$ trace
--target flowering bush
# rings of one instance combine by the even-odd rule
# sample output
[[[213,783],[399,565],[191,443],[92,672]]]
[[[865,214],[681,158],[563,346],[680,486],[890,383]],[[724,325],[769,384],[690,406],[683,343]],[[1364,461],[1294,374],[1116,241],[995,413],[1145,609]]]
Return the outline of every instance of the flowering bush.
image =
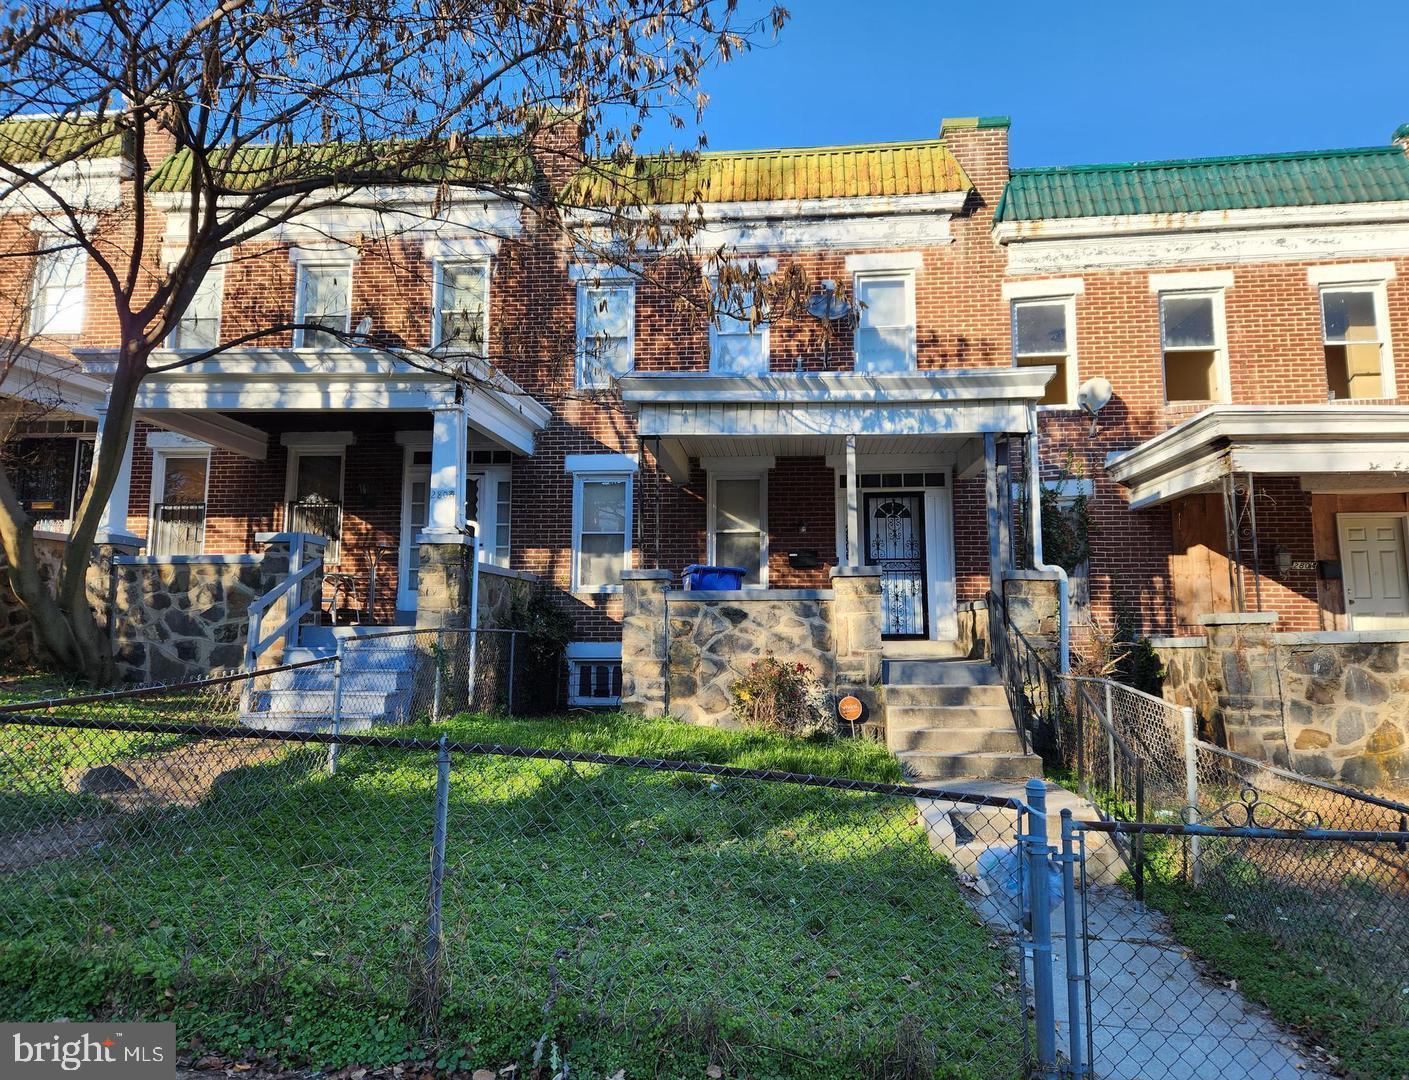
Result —
[[[836,733],[835,720],[827,706],[825,692],[810,669],[803,663],[785,664],[769,655],[752,663],[746,676],[730,686],[732,713],[744,727],[800,737]]]

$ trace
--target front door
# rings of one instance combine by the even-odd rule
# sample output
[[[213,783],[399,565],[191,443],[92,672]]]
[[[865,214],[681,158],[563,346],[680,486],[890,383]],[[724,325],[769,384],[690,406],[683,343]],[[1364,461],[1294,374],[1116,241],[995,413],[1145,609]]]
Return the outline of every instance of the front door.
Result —
[[[1347,611],[1354,630],[1409,627],[1409,572],[1406,568],[1406,550],[1403,517],[1391,515],[1357,515],[1342,515],[1338,517]]]
[[[927,569],[923,494],[919,492],[886,492],[864,494],[865,563],[881,569],[882,615],[882,635],[888,638],[923,638],[928,636]]]

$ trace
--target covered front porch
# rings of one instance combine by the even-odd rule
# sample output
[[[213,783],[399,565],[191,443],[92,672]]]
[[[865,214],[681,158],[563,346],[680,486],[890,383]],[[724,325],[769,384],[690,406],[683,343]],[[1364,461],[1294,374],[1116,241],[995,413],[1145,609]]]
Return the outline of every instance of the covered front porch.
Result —
[[[415,622],[420,543],[476,544],[482,561],[508,566],[512,461],[533,451],[536,434],[548,423],[547,410],[499,375],[456,379],[367,350],[305,352],[260,350],[164,372],[145,381],[137,400],[138,416],[121,477],[108,507],[104,540],[160,556],[243,555],[257,550],[256,536],[275,530],[326,536],[324,608],[341,622]]]
[[[1409,406],[1356,406],[1348,403],[1322,406],[1215,406],[1106,462],[1110,477],[1128,488],[1132,510],[1163,508],[1169,513],[1172,543],[1169,571],[1175,628],[1198,629],[1207,615],[1276,612],[1283,631],[1320,632],[1399,630],[1409,628],[1409,564],[1406,525],[1409,520]]]

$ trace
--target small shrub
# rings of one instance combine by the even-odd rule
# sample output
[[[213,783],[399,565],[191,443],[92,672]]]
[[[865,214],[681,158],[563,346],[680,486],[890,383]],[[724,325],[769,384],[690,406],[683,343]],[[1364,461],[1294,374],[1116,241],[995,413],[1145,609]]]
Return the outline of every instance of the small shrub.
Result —
[[[770,655],[751,663],[748,674],[730,687],[731,707],[734,716],[747,728],[805,738],[836,733],[835,719],[825,705],[824,692],[810,668],[803,663],[785,664]]]

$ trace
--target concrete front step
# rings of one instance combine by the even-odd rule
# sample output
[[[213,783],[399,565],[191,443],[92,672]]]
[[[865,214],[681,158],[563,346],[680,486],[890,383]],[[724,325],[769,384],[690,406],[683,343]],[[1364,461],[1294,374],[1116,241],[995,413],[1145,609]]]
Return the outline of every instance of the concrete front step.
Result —
[[[887,703],[886,714],[887,729],[906,730],[924,727],[948,728],[961,727],[1016,730],[1010,710],[1005,706],[981,706],[977,707],[949,706],[891,705]]]
[[[996,667],[986,661],[935,659],[911,660],[882,660],[882,680],[888,686],[894,684],[942,686],[1001,686],[1001,676]]]
[[[241,723],[246,726],[262,730],[298,732],[332,732],[332,722],[329,716],[324,714],[293,712],[254,712],[241,715]],[[379,725],[382,721],[367,717],[345,717],[340,724],[340,732],[345,733],[363,732]]]
[[[976,754],[1021,753],[1022,747],[1018,734],[1011,726],[1007,729],[957,727],[953,728],[916,728],[898,731],[887,727],[887,747],[894,752],[920,751],[969,755]]]
[[[885,686],[884,695],[887,707],[912,705],[923,706],[989,706],[1006,708],[1008,702],[1006,690],[1002,685],[988,684],[970,685],[916,684],[893,683]]]
[[[1037,755],[1017,752],[971,753],[949,753],[926,750],[906,750],[896,753],[907,775],[918,780],[948,780],[962,778],[1000,778],[1017,779],[1042,776],[1042,761]]]
[[[413,685],[414,673],[410,668],[400,669],[361,669],[345,664],[342,676],[344,691],[373,692],[390,692],[407,690]],[[332,666],[278,672],[270,678],[269,689],[280,691],[308,691],[331,690],[334,685]]]
[[[250,697],[250,712],[318,714],[331,718],[333,711],[335,694],[331,689],[323,690],[292,689],[287,690],[255,691]],[[342,715],[394,720],[406,707],[406,695],[400,691],[344,691],[342,701]]]

